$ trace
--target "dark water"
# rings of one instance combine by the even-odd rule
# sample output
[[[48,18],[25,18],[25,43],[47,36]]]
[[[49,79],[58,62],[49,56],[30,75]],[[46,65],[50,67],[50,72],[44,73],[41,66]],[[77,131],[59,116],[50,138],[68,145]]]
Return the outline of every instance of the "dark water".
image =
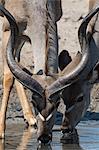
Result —
[[[38,144],[37,139],[36,131],[30,128],[28,129],[24,129],[23,125],[18,125],[14,124],[12,125],[8,125],[6,132],[6,134],[5,141],[1,140],[0,141],[0,150],[99,150],[99,121],[82,121],[77,127],[78,132],[79,136],[79,144],[61,144],[60,142],[60,138],[62,135],[63,134],[59,131],[54,131],[53,134],[53,139],[51,145],[47,146],[42,146],[42,147]],[[59,128],[59,126],[55,126],[55,128]]]

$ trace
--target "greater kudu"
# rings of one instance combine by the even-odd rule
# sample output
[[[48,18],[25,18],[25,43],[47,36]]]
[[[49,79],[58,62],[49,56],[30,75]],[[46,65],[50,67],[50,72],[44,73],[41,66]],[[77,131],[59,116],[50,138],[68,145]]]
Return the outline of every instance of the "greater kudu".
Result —
[[[54,62],[57,55],[55,52],[55,56],[51,53],[47,54],[48,58],[46,61],[47,65],[49,64],[49,68],[48,66],[47,71],[45,74],[39,75],[34,74],[32,78],[28,73],[24,71],[23,67],[18,64],[15,60],[13,55],[18,36],[20,36],[18,32],[18,28],[16,22],[12,16],[5,10],[1,8],[2,11],[7,18],[10,24],[11,29],[11,33],[7,47],[7,60],[9,67],[15,78],[31,91],[33,92],[33,97],[32,95],[33,102],[38,110],[38,118],[37,116],[38,125],[37,123],[38,129],[38,140],[39,140],[43,143],[48,143],[52,138],[52,128],[54,124],[55,117],[55,113],[59,104],[61,98],[63,99],[66,106],[66,110],[64,116],[62,126],[63,135],[62,140],[63,140],[71,136],[75,133],[75,128],[86,111],[88,107],[89,103],[89,98],[88,86],[90,78],[92,74],[92,71],[99,59],[99,52],[98,37],[97,26],[98,20],[95,22],[93,34],[87,33],[87,28],[88,24],[93,16],[99,11],[99,5],[97,8],[93,10],[86,16],[81,25],[79,29],[78,34],[79,41],[81,48],[81,53],[78,52],[77,56],[74,59],[66,68],[64,68],[60,74],[57,73],[58,65],[57,66],[57,68],[53,68],[56,66]],[[49,46],[53,46],[54,43],[49,43],[52,45],[46,45]],[[53,42],[53,36],[50,40]],[[52,49],[53,51],[53,47],[51,47]],[[56,47],[55,50],[57,51]]]
[[[62,14],[61,5],[61,0],[9,0],[0,0],[0,3],[5,6],[4,7],[10,11],[15,18],[19,28],[19,31],[20,37],[24,34],[23,39],[27,39],[26,40],[29,46],[33,52],[33,61],[35,66],[34,67],[33,73],[35,74],[39,74],[43,72],[48,74],[48,71],[53,73],[57,73],[57,65],[58,59],[56,54],[58,53],[58,47],[57,38],[58,40],[57,33],[57,25],[56,23],[60,18]],[[3,57],[4,63],[4,69],[3,92],[3,96],[0,113],[0,137],[3,138],[4,136],[5,125],[6,113],[9,96],[13,83],[13,76],[9,69],[9,68],[6,62],[6,54],[5,52],[10,33],[10,27],[8,22],[6,18],[4,17],[3,27],[2,48]],[[27,121],[29,125],[35,125],[36,121],[35,114],[33,114],[30,105],[27,100],[25,92],[23,87],[19,82],[15,81],[15,83],[17,91],[21,104],[23,111],[24,117]],[[52,59],[51,54],[49,53],[53,53],[55,57],[54,64],[54,66],[50,67],[49,68],[50,64],[46,65],[45,60],[49,56],[45,55],[47,49],[49,44],[50,48],[48,51],[50,57],[47,59]],[[18,46],[18,45],[22,46],[20,40],[17,40],[16,45],[16,50]],[[1,16],[3,16],[3,12],[0,12]]]

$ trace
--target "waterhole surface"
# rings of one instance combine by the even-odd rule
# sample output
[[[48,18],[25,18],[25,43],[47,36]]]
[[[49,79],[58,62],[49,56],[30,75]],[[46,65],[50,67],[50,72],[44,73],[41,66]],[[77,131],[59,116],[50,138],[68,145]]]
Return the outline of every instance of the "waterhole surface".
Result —
[[[7,125],[5,140],[0,140],[0,150],[99,150],[99,121],[81,121],[77,127],[78,132],[79,136],[79,144],[64,144],[60,143],[60,139],[62,135],[63,134],[59,131],[54,131],[53,134],[53,139],[50,145],[42,146],[38,144],[37,140],[37,136],[36,131],[30,128],[28,129],[24,129],[24,125],[20,124],[11,124]],[[55,126],[55,129],[59,128],[59,126]]]

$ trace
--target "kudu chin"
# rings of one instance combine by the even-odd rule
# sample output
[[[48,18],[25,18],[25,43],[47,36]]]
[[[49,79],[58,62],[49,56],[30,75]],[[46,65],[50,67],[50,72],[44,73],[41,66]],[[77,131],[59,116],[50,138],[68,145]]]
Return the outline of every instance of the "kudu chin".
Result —
[[[98,13],[99,9],[99,7],[96,8],[91,11],[84,19],[79,28],[78,33],[79,42],[81,47],[81,54],[79,51],[76,56],[67,66],[62,66],[60,62],[61,69],[61,73],[58,73],[58,67],[57,60],[54,58],[58,58],[57,48],[53,46],[50,42],[55,40],[56,34],[57,30],[53,30],[55,31],[50,33],[54,36],[48,36],[48,41],[51,40],[47,44],[49,43],[51,44],[46,46],[50,46],[49,49],[47,56],[48,57],[46,61],[47,67],[46,66],[47,70],[43,75],[36,75],[36,74],[31,77],[30,73],[29,75],[23,68],[25,67],[19,65],[16,61],[14,54],[15,47],[17,39],[20,35],[19,35],[17,23],[13,17],[7,10],[0,6],[0,9],[4,15],[5,15],[8,20],[10,24],[11,32],[9,40],[7,46],[7,62],[10,69],[12,73],[16,79],[33,93],[32,97],[32,101],[34,105],[37,109],[38,110],[37,121],[38,132],[37,130],[38,138],[38,140],[45,144],[52,140],[52,129],[54,125],[55,118],[55,114],[59,105],[60,101],[61,97],[62,98],[66,106],[66,111],[65,111],[62,124],[61,129],[63,133],[63,137],[61,139],[62,143],[63,142],[69,139],[73,141],[73,135],[77,134],[75,128],[76,126],[79,122],[86,111],[88,107],[89,103],[89,93],[88,89],[89,79],[90,81],[89,74],[93,72],[92,71],[99,59],[99,48],[97,44],[97,40],[95,36],[95,32],[94,35],[90,35],[90,39],[89,37],[89,33],[87,33],[87,27],[91,19],[94,15]],[[55,52],[56,57],[53,57],[53,49]],[[57,24],[55,23],[57,22],[51,22],[55,25],[50,26],[52,27]],[[95,48],[94,50],[92,46],[96,47]],[[59,57],[61,57],[62,53],[61,55]],[[93,57],[94,55],[95,59]]]

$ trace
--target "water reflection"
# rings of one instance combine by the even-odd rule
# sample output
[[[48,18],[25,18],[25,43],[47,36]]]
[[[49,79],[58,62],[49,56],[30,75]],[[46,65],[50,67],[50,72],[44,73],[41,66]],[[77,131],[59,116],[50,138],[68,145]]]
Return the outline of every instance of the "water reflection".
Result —
[[[21,141],[18,147],[17,146],[17,150],[25,150],[26,149],[29,142],[30,141],[31,141],[33,133],[35,133],[33,129],[33,128],[30,127],[24,131],[22,136]]]
[[[62,150],[83,150],[83,148],[78,144],[63,144],[62,146]]]
[[[58,150],[82,150],[82,148],[78,145],[80,144],[62,144],[60,143],[60,139],[61,135],[60,132],[54,132],[53,135],[53,140],[51,144],[49,145],[38,144],[37,139],[36,132],[37,131],[32,129],[34,128],[30,128],[23,130],[20,126],[14,125],[14,128],[11,128],[11,125],[7,130],[6,136],[5,138],[5,142],[4,140],[0,140],[0,150],[12,150],[10,149],[15,150],[13,149],[20,150],[53,150],[51,149]],[[18,130],[19,128],[19,132]],[[23,132],[23,136],[22,134]]]
[[[52,148],[50,144],[48,145],[39,145],[37,148],[37,150],[52,150]]]
[[[62,135],[63,134],[59,131],[57,131],[53,132],[53,139],[51,143],[51,145],[39,145],[37,141],[37,137],[36,130],[34,130],[31,128],[25,129],[24,131],[23,125],[11,125],[7,128],[6,133],[5,140],[0,140],[0,150],[15,150],[13,149],[20,150],[87,150],[92,149],[99,150],[99,122],[93,122],[93,124],[90,120],[90,122],[86,122],[80,123],[78,127],[77,127],[79,135],[79,144],[64,144],[60,143],[60,139]]]
[[[83,150],[83,148],[78,144],[62,144],[61,148],[60,146],[61,150]],[[44,145],[42,146],[37,148],[37,150],[52,150],[52,146],[51,145],[45,146]],[[60,150],[59,147],[56,146],[55,150],[58,149],[56,150]]]
[[[4,140],[1,140],[0,138],[0,150],[4,150],[5,149],[4,146]]]

